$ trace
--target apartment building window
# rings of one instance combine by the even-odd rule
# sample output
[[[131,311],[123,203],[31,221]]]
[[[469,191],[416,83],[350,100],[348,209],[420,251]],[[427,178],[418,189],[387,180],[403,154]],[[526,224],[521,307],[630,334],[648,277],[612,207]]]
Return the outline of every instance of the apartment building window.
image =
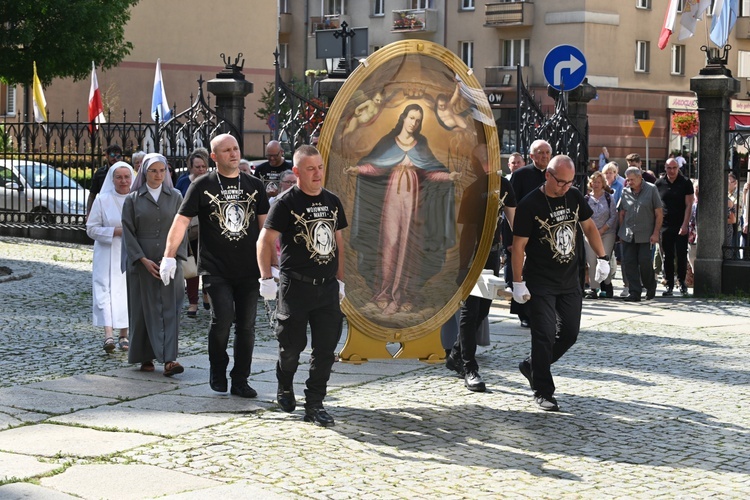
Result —
[[[737,78],[750,78],[750,51],[744,51],[740,50],[738,53],[738,67]]]
[[[289,6],[289,0],[279,0],[279,13],[290,13]]]
[[[474,42],[464,41],[460,43],[460,52],[462,61],[470,68],[473,68]]]
[[[517,65],[525,66],[529,66],[529,39],[520,39],[516,40],[504,40],[503,43],[502,66],[506,66],[513,67]]]
[[[430,9],[434,8],[434,0],[410,0],[408,9]]]
[[[640,9],[646,9],[650,10],[651,8],[651,0],[637,0],[636,7]]]
[[[4,114],[8,116],[16,116],[16,85],[6,87],[6,104]]]
[[[684,6],[685,0],[678,0],[677,7],[677,12],[682,12],[684,8]]]
[[[473,0],[460,0],[460,10],[475,10],[475,1]]]
[[[739,17],[750,17],[750,0],[741,0],[739,3]],[[713,12],[713,8],[714,6],[715,0],[712,0],[711,7],[708,12]]]
[[[345,0],[324,0],[324,15],[341,15],[345,14]]]
[[[684,76],[685,72],[685,45],[672,45],[671,58],[671,75],[677,75]]]
[[[635,72],[649,72],[650,64],[650,41],[640,41],[636,41],[636,49]]]
[[[384,4],[384,0],[373,0],[372,3],[372,15],[375,16],[384,16],[385,14]]]
[[[288,68],[288,43],[279,44],[279,67],[283,69],[284,68]]]

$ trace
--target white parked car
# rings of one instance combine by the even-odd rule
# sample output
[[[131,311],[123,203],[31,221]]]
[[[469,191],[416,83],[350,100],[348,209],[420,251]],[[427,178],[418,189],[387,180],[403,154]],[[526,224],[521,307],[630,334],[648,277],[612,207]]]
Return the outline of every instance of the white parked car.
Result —
[[[0,212],[17,212],[31,214],[27,221],[39,223],[50,223],[59,221],[57,215],[85,215],[87,199],[90,191],[80,186],[76,181],[51,166],[43,163],[11,159],[0,159]]]

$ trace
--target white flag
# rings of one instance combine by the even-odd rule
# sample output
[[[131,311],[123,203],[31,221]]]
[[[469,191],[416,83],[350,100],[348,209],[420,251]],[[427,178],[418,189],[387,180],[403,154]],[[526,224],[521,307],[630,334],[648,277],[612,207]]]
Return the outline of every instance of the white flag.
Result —
[[[157,120],[157,110],[158,112],[158,117],[160,122],[170,119],[172,113],[169,107],[163,83],[161,70],[160,59],[157,59],[156,68],[152,98],[151,115],[153,120]]]
[[[686,0],[684,4],[680,22],[681,26],[678,38],[679,40],[683,40],[692,37],[695,33],[696,22],[702,19],[704,13],[711,5],[711,0]]]

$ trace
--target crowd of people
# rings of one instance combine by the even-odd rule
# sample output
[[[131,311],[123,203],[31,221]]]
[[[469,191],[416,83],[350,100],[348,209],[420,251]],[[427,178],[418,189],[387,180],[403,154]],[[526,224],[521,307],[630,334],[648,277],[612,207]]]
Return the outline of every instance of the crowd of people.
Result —
[[[326,427],[336,423],[323,405],[344,319],[339,305],[345,296],[342,230],[349,224],[338,196],[322,187],[326,168],[321,155],[314,146],[301,146],[288,163],[277,140],[265,146],[268,161],[249,173],[236,138],[224,133],[212,139],[210,151],[199,147],[186,158],[187,173],[173,185],[168,159],[157,153],[135,153],[130,157],[136,168],[123,161],[120,146],[107,148],[107,164],[95,173],[86,232],[94,240],[93,279],[93,323],[104,330],[104,351],[109,354],[120,348],[141,371],[155,371],[155,362],[163,364],[163,375],[172,376],[185,371],[177,360],[180,323],[185,293],[188,297],[187,318],[196,318],[201,283],[204,305],[212,315],[208,333],[209,387],[214,391],[252,399],[258,394],[248,383],[252,365],[258,300],[277,299],[277,404],[286,413],[297,409],[293,381],[310,330],[312,351],[305,393],[304,420]],[[678,159],[668,158],[662,177],[643,170],[639,154],[628,154],[624,178],[604,147],[597,168],[592,170],[582,189],[573,188],[577,168],[570,157],[554,154],[550,144],[539,139],[530,146],[530,164],[517,152],[508,157],[509,176],[500,178],[501,204],[491,251],[484,267],[499,275],[502,259],[512,315],[517,313],[521,326],[530,329],[531,353],[519,363],[519,371],[528,381],[540,410],[558,411],[551,365],[577,342],[583,299],[614,298],[613,278],[619,262],[625,287],[621,298],[631,303],[655,298],[657,286],[656,254],[662,258],[664,297],[688,293],[688,273],[694,264],[697,244],[697,185],[682,173]],[[458,331],[446,349],[446,367],[463,378],[466,388],[477,393],[487,390],[476,360],[477,337],[492,305],[490,299],[468,296],[457,315]],[[727,238],[733,244],[748,225],[741,201],[747,197],[748,183],[740,194],[736,177],[729,175]],[[456,222],[469,229],[470,198],[459,208]],[[183,276],[183,263],[192,256],[197,259],[197,277]],[[475,152],[478,169],[486,172],[486,149]],[[227,349],[234,324],[233,365],[227,377],[230,361]],[[469,187],[463,196],[473,197]]]

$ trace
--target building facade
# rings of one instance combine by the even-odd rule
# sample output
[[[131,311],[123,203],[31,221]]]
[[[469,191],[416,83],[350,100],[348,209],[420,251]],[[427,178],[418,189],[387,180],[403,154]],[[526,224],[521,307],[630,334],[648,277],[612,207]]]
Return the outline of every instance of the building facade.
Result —
[[[707,64],[701,45],[710,45],[707,39],[711,16],[697,24],[695,37],[678,40],[681,15],[692,5],[689,0],[680,1],[673,35],[663,51],[657,45],[669,0],[570,0],[563,2],[520,0],[490,1],[468,0],[282,0],[280,7],[286,18],[279,40],[287,54],[285,74],[300,76],[308,69],[326,70],[326,60],[316,58],[316,30],[338,28],[344,20],[351,27],[368,27],[369,54],[390,42],[408,38],[426,39],[444,45],[462,58],[483,85],[494,111],[503,152],[508,153],[516,148],[515,140],[517,65],[521,66],[524,83],[532,90],[544,109],[552,111],[555,102],[548,95],[542,64],[546,54],[557,45],[566,44],[578,47],[586,56],[588,82],[597,88],[597,97],[589,103],[589,153],[594,159],[606,145],[612,159],[623,160],[627,154],[637,151],[645,160],[648,154],[652,168],[662,163],[673,150],[697,151],[697,138],[682,137],[672,132],[672,114],[695,111],[695,100],[689,81]],[[739,19],[727,42],[732,46],[727,65],[743,85],[737,99],[748,99],[750,72],[750,0],[740,0]],[[647,143],[638,120],[655,120]],[[418,20],[407,28],[401,22],[405,18]]]
[[[366,28],[365,52],[369,54],[389,43],[407,38],[429,40],[446,46],[464,60],[484,87],[493,108],[504,153],[516,149],[515,132],[517,65],[521,66],[523,79],[545,109],[551,111],[555,102],[548,95],[542,64],[547,53],[558,44],[576,45],[586,56],[588,82],[597,88],[597,97],[589,103],[589,153],[593,159],[606,145],[612,158],[621,160],[632,151],[646,158],[647,143],[638,120],[655,120],[648,142],[649,160],[662,162],[672,150],[697,151],[697,139],[682,137],[672,132],[672,114],[696,110],[689,80],[706,64],[701,46],[709,44],[707,34],[711,16],[697,24],[695,37],[678,40],[682,11],[690,8],[691,0],[681,0],[674,33],[664,51],[656,47],[669,0],[568,0],[564,2],[521,0],[282,0],[272,1],[226,0],[220,4],[221,12],[209,12],[206,2],[195,0],[143,0],[134,7],[125,34],[136,48],[117,68],[97,72],[106,107],[120,119],[123,110],[128,110],[128,120],[136,120],[139,110],[148,121],[155,62],[160,57],[167,97],[179,110],[189,107],[189,96],[196,94],[198,77],[209,80],[222,69],[221,52],[234,59],[241,52],[246,78],[254,84],[254,93],[246,97],[245,132],[245,154],[259,156],[271,133],[266,123],[255,117],[261,92],[274,81],[274,51],[278,49],[282,77],[286,81],[306,79],[305,73],[335,70],[338,58],[317,58],[317,32],[339,28],[345,21],[350,28]],[[740,0],[739,17],[729,38],[730,50],[727,65],[742,84],[737,101],[750,99],[750,0]],[[90,82],[59,80],[45,90],[52,121],[62,110],[85,113]],[[22,114],[23,88],[0,87],[0,115]],[[740,102],[733,105],[734,121],[750,124],[749,107]],[[222,24],[208,25],[214,19],[222,19]]]
[[[253,83],[254,91],[245,98],[244,142],[246,155],[263,156],[263,143],[269,141],[270,131],[267,124],[253,115],[259,106],[258,100],[263,89],[274,81],[273,54],[277,46],[278,16],[276,1],[225,0],[214,4],[196,0],[141,0],[131,11],[131,18],[125,30],[125,39],[133,43],[134,49],[117,67],[104,71],[97,69],[97,77],[105,108],[111,112],[112,120],[123,121],[123,111],[127,111],[127,121],[137,121],[140,112],[144,122],[151,122],[150,112],[156,60],[160,58],[164,85],[169,103],[179,112],[188,108],[198,92],[198,79],[211,80],[224,68],[221,53],[234,61],[238,56],[247,80]],[[80,120],[86,120],[90,82],[89,78],[76,82],[71,79],[56,79],[45,91],[50,121],[60,121],[61,111],[65,112],[65,121],[75,120],[76,111],[80,112]],[[12,89],[0,88],[0,115],[23,113],[23,86]],[[202,89],[213,107],[215,101],[206,90],[205,82]]]

